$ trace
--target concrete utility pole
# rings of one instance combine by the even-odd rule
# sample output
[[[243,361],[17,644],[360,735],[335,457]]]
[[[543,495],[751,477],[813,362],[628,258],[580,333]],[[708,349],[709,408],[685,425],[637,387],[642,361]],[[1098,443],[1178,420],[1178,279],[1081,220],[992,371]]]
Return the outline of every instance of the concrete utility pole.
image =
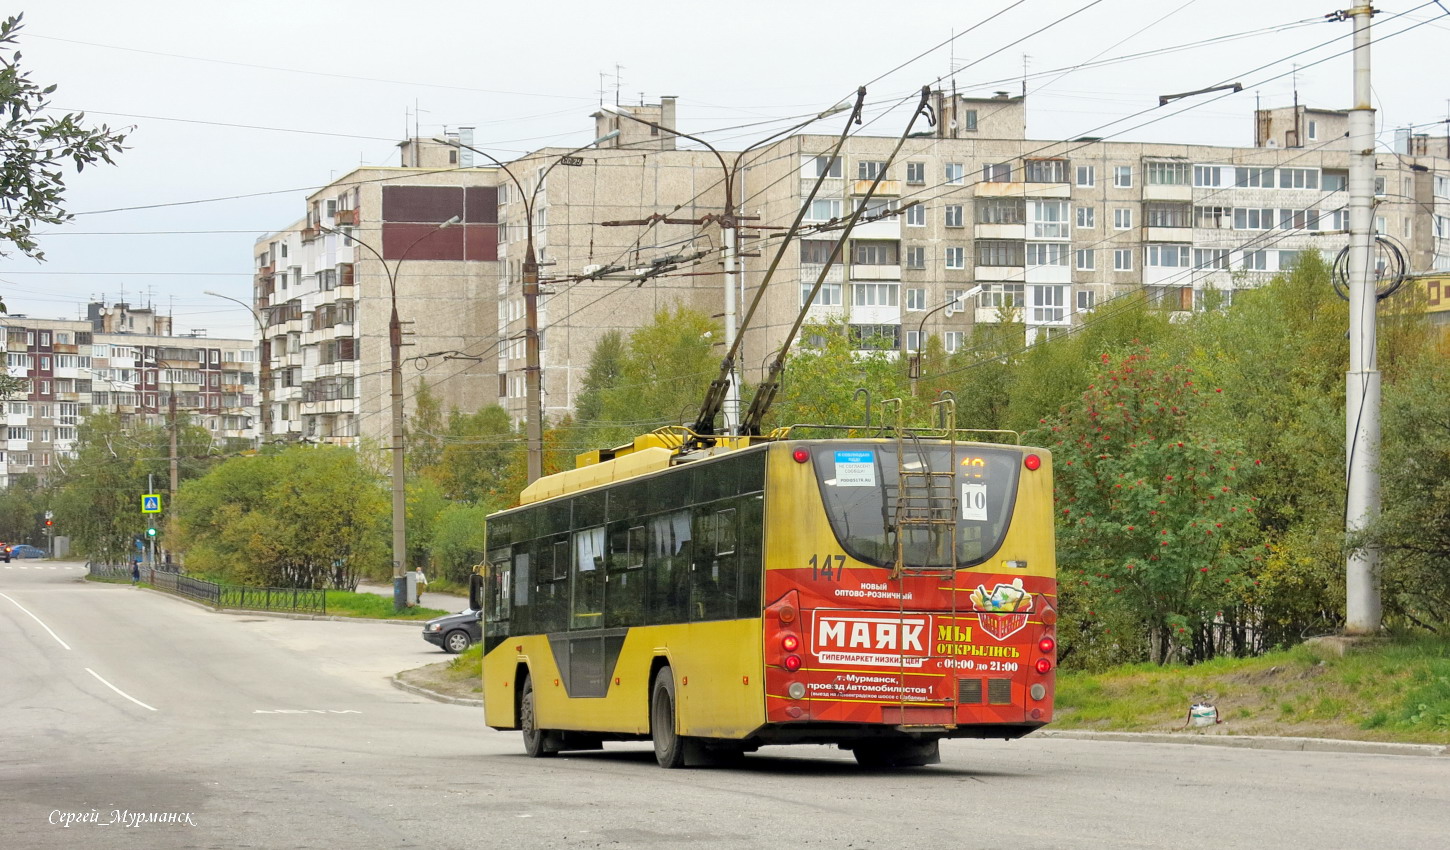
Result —
[[[1376,246],[1373,230],[1373,206],[1375,158],[1374,111],[1371,105],[1370,60],[1370,26],[1374,10],[1366,3],[1339,14],[1353,21],[1354,100],[1349,116],[1349,214],[1350,238],[1348,251],[1349,327],[1350,357],[1346,391],[1347,474],[1346,531],[1351,536],[1363,530],[1378,516],[1380,508],[1379,476],[1381,375],[1377,369],[1376,342],[1377,287],[1374,267]],[[1349,551],[1346,566],[1346,633],[1354,635],[1373,634],[1382,626],[1377,548],[1365,547]]]
[[[174,383],[169,388],[168,415],[169,445],[169,508],[167,513],[168,547],[169,552],[174,549],[174,541],[179,538],[177,493],[179,479],[177,406]]]
[[[407,607],[406,572],[405,420],[401,362],[402,330],[398,311],[396,285],[403,261],[412,250],[424,240],[438,231],[460,223],[462,217],[455,215],[419,236],[400,254],[395,265],[390,268],[382,253],[357,238],[328,227],[316,225],[319,230],[342,237],[350,244],[365,249],[378,260],[388,280],[391,309],[389,323],[391,430],[392,549],[395,610],[402,611]]]

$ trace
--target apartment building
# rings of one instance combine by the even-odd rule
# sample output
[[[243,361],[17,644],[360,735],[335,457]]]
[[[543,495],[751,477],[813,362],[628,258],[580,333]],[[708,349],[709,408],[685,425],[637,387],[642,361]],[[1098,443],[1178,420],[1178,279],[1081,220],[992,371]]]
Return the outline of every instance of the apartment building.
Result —
[[[88,305],[86,320],[43,319],[11,314],[0,321],[8,376],[25,380],[24,390],[2,403],[7,437],[0,459],[0,486],[8,486],[17,474],[44,477],[73,453],[79,424],[95,412],[115,413],[126,424],[163,425],[174,395],[178,413],[210,431],[217,440],[252,440],[256,384],[255,359],[252,340],[209,338],[196,334],[176,336],[171,333],[171,319],[145,307],[96,302]]]
[[[758,377],[812,291],[846,219],[879,174],[883,180],[808,310],[815,320],[844,322],[861,347],[911,351],[937,336],[950,352],[962,349],[975,324],[1011,317],[1026,324],[1024,345],[1081,324],[1115,298],[1133,294],[1176,311],[1190,311],[1263,282],[1312,248],[1332,258],[1347,244],[1348,112],[1299,106],[1256,111],[1243,147],[1100,140],[1035,140],[1027,137],[1027,100],[1004,93],[978,98],[937,92],[933,105],[939,124],[888,162],[895,137],[854,135],[834,162],[825,158],[836,137],[799,133],[745,152],[684,149],[674,134],[675,98],[595,112],[593,143],[537,150],[495,168],[473,153],[467,128],[440,142],[414,139],[401,144],[402,168],[360,168],[310,196],[297,223],[257,240],[255,302],[273,409],[271,438],[355,444],[366,436],[386,445],[388,433],[388,323],[392,282],[403,327],[407,408],[422,380],[450,407],[470,411],[498,401],[518,420],[525,418],[525,309],[521,275],[530,239],[541,271],[538,322],[545,415],[555,421],[572,410],[596,343],[609,330],[631,331],[678,303],[718,316],[724,314],[723,233],[725,172],[735,170],[734,194],[742,225],[740,314],[759,291],[783,231],[801,210],[818,175],[825,178],[746,335],[740,361],[749,378]],[[1450,158],[1441,139],[1407,132],[1376,159],[1376,228],[1407,255],[1412,271],[1450,270]]]
[[[254,304],[272,411],[270,440],[322,442],[356,446],[364,438],[378,445],[390,445],[391,355],[389,327],[394,295],[402,329],[401,364],[407,410],[424,381],[446,409],[474,410],[498,399],[491,343],[495,342],[499,205],[494,168],[461,168],[458,148],[416,138],[400,144],[403,167],[358,168],[307,197],[303,217],[285,229],[260,237],[255,244]]]

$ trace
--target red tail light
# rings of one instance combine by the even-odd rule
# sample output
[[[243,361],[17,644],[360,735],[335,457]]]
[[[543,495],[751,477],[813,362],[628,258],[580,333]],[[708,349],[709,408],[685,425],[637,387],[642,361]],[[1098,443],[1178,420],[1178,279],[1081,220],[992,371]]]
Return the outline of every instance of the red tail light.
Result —
[[[787,652],[795,652],[799,647],[800,642],[797,636],[790,634],[785,634],[781,640],[781,647]]]
[[[789,655],[785,657],[783,665],[788,672],[797,672],[802,666],[802,659],[797,655]]]
[[[1030,471],[1034,471],[1040,468],[1042,462],[1040,456],[1033,454],[1029,454],[1024,459],[1024,467]]]
[[[1040,652],[1044,654],[1051,654],[1055,649],[1055,641],[1051,636],[1041,638],[1037,645]]]
[[[1052,668],[1052,662],[1046,658],[1041,658],[1036,662],[1035,667],[1036,671],[1041,674],[1047,674]]]
[[[802,464],[808,461],[810,457],[809,450],[802,448],[798,448],[791,454],[794,461]]]

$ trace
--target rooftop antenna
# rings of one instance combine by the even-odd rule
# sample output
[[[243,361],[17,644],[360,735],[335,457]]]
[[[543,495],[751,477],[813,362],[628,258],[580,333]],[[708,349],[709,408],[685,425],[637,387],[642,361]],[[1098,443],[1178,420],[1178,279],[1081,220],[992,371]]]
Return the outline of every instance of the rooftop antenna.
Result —
[[[620,64],[615,62],[615,106],[621,105],[620,100],[620,94],[622,86],[622,71],[625,67]]]
[[[602,71],[598,72],[599,78],[599,87],[598,91],[599,97],[599,104],[602,108],[604,104],[604,100],[607,89],[606,87],[605,80],[608,75],[607,72]]]

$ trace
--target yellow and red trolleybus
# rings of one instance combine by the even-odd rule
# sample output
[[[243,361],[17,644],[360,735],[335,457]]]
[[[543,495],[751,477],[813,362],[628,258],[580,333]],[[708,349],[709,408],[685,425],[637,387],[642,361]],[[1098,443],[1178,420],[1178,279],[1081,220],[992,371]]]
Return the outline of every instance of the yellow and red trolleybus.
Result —
[[[573,749],[597,749],[606,740],[651,740],[664,768],[779,743],[825,743],[848,749],[866,766],[936,763],[940,738],[1019,738],[1051,721],[1054,691],[1056,594],[1050,454],[1041,448],[957,441],[951,432],[943,438],[839,439],[724,438],[710,449],[684,453],[651,435],[611,459],[541,479],[523,493],[522,505],[489,518],[487,565],[473,587],[484,609],[483,697],[487,725],[522,731],[527,754],[538,757]]]

